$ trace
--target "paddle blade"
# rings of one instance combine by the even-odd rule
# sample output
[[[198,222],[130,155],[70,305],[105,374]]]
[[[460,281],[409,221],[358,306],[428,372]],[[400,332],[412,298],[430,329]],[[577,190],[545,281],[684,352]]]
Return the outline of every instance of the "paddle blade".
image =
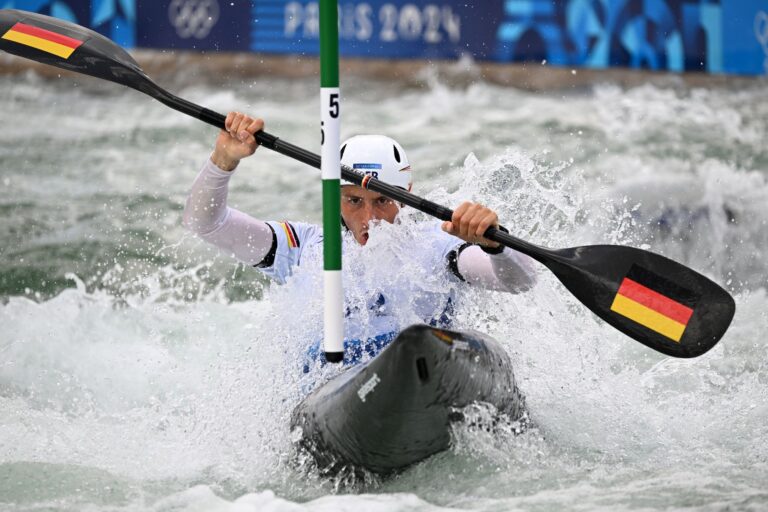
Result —
[[[658,351],[671,356],[686,358],[699,356],[713,347],[725,333],[735,313],[735,303],[730,294],[708,278],[668,258],[643,250],[624,246],[595,245],[551,251],[549,257],[542,261],[578,299],[601,318],[632,338]]]
[[[138,89],[149,80],[132,57],[126,51],[104,36],[84,27],[48,16],[18,10],[2,9],[0,13],[0,50],[25,58],[71,71],[112,81]]]

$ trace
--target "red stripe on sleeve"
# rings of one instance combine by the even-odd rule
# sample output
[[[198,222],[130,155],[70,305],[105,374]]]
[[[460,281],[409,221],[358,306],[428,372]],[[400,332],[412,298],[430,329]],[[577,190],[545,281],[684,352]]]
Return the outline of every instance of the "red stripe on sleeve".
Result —
[[[292,226],[287,222],[280,222],[282,224],[288,240],[289,246],[293,248],[298,247],[298,244],[293,231]]]
[[[286,222],[287,226],[288,226],[294,240],[297,247],[300,247],[300,241],[294,227],[290,223]]]

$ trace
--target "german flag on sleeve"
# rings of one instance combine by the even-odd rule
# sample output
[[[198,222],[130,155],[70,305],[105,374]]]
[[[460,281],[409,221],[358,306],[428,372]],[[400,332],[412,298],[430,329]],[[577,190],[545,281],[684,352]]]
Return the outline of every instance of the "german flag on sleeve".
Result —
[[[279,222],[279,224],[282,228],[286,236],[289,248],[294,249],[300,247],[300,242],[298,237],[294,228],[290,223],[286,222]]]
[[[75,50],[85,42],[48,30],[23,23],[17,21],[1,38],[11,41],[49,53],[65,59],[68,59]]]
[[[633,265],[621,284],[610,309],[614,312],[674,341],[679,343],[694,311],[695,298],[691,292],[668,280],[644,268]]]

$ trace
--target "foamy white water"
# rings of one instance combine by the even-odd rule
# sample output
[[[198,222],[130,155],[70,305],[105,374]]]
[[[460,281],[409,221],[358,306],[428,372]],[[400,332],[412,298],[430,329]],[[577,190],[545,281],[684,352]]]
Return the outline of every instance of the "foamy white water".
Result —
[[[453,448],[391,479],[349,489],[295,467],[287,420],[305,385],[300,376],[300,354],[319,334],[319,297],[297,297],[195,240],[180,228],[180,214],[188,187],[211,147],[216,131],[133,92],[102,82],[44,81],[32,75],[0,78],[0,104],[7,129],[0,136],[0,505],[9,509],[228,511],[403,510],[764,510],[768,505],[768,404],[766,263],[768,204],[768,91],[758,84],[751,90],[693,90],[647,86],[627,90],[603,84],[586,91],[534,94],[478,82],[458,88],[430,78],[422,89],[372,82],[345,83],[343,133],[384,132],[402,141],[416,170],[416,192],[451,206],[466,198],[480,200],[498,209],[505,225],[521,237],[553,248],[602,242],[637,245],[668,255],[709,275],[736,294],[737,313],[730,331],[710,353],[691,361],[663,357],[597,321],[542,268],[537,288],[521,296],[469,291],[457,314],[457,326],[485,331],[503,342],[516,362],[516,373],[536,427],[522,436],[457,427]],[[262,80],[220,88],[181,86],[181,95],[219,111],[246,109],[266,118],[269,132],[317,152],[317,83],[308,81]],[[262,218],[320,221],[319,173],[262,149],[234,177],[230,203]],[[379,262],[372,251],[356,251],[354,266],[374,268]],[[380,231],[383,240],[397,235],[385,225]]]

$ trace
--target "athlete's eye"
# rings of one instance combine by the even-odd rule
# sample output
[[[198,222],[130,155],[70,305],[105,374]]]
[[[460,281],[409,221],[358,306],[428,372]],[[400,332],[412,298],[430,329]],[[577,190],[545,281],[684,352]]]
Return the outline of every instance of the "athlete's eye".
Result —
[[[348,203],[354,205],[358,205],[362,202],[361,198],[353,196],[347,196],[345,198]]]
[[[392,200],[386,197],[382,196],[378,198],[377,199],[376,201],[378,206],[386,206],[392,203]]]

